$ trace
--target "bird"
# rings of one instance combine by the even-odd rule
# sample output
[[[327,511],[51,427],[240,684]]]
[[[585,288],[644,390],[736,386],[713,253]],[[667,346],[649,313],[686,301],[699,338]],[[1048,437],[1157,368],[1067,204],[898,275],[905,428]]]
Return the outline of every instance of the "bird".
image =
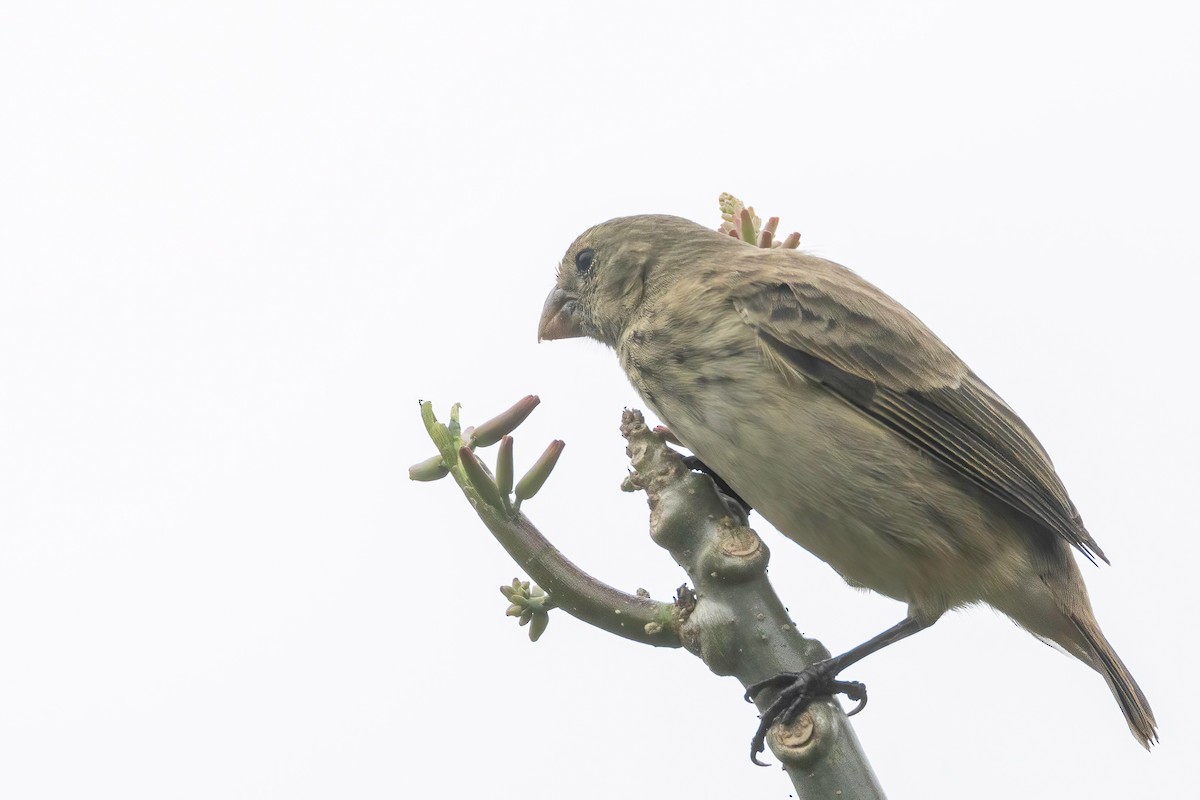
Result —
[[[1043,446],[1016,413],[911,311],[850,269],[798,249],[757,247],[678,216],[640,215],[616,218],[588,228],[566,250],[539,320],[538,341],[586,337],[612,347],[633,387],[679,442],[773,527],[836,570],[850,586],[869,589],[908,605],[903,621],[842,655],[749,686],[748,698],[768,688],[778,694],[762,715],[750,752],[755,763],[771,724],[793,720],[816,696],[839,692],[865,703],[865,686],[836,678],[848,666],[935,623],[945,612],[981,603],[990,605],[1036,637],[1082,661],[1104,677],[1135,739],[1147,749],[1158,740],[1156,720],[1144,693],[1099,628],[1074,552],[1093,564],[1108,560],[1085,526]]]

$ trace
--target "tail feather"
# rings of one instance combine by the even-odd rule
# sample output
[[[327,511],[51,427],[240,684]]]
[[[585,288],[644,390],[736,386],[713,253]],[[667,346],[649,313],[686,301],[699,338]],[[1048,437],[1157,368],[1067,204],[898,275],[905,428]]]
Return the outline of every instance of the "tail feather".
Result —
[[[1142,746],[1149,750],[1151,745],[1158,742],[1157,725],[1154,715],[1144,694],[1126,667],[1094,621],[1071,615],[1071,620],[1088,645],[1094,657],[1094,666],[1103,675],[1119,705],[1132,733]]]

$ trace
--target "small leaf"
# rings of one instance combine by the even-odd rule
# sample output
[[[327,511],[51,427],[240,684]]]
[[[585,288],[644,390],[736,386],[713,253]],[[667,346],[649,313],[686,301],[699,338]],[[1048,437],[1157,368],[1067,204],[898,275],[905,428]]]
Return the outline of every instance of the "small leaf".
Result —
[[[515,496],[520,500],[524,500],[534,497],[544,484],[553,470],[566,444],[561,440],[553,440],[535,464],[518,483],[515,489]]]
[[[434,481],[442,478],[449,474],[449,470],[445,465],[441,455],[437,455],[409,467],[409,480],[422,481]]]
[[[536,395],[528,395],[501,414],[476,427],[472,435],[472,443],[477,447],[487,447],[496,443],[504,436],[516,429],[532,412],[541,401]]]
[[[470,482],[484,502],[496,508],[502,509],[505,504],[495,484],[469,447],[464,446],[459,448],[459,459]]]
[[[740,215],[740,238],[747,243],[755,244],[757,240],[752,210],[747,208],[742,208]]]
[[[531,641],[536,642],[545,631],[548,625],[549,615],[544,613],[534,614],[529,627],[529,637]]]
[[[505,434],[500,440],[497,456],[496,467],[496,484],[501,494],[506,497],[512,492],[513,482],[513,437]]]

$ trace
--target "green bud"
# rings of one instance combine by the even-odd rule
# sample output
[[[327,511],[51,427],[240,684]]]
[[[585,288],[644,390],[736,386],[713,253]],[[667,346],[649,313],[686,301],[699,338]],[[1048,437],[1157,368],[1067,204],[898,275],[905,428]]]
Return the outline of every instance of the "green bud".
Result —
[[[529,637],[531,641],[536,642],[541,636],[547,628],[549,619],[549,614],[541,613],[533,616],[530,626],[529,633]]]
[[[518,604],[510,605],[506,611],[506,616],[519,616],[524,613],[524,608]]]
[[[431,481],[438,480],[449,474],[449,470],[445,465],[441,456],[437,455],[409,467],[409,480],[422,481]]]
[[[437,421],[432,409],[432,403],[429,401],[420,401],[421,412],[423,421],[427,429],[431,428]]]
[[[747,208],[743,208],[740,213],[740,238],[747,243],[754,244],[757,239],[754,223],[751,210]]]
[[[496,508],[503,508],[503,500],[495,484],[469,447],[464,446],[459,449],[460,461],[471,484],[486,503]]]
[[[731,220],[736,211],[740,209],[741,205],[741,201],[730,193],[722,192],[718,199],[719,207],[723,215],[728,215]]]
[[[520,616],[519,621],[519,625],[524,626],[528,624],[534,616],[534,612],[529,609],[525,609]]]
[[[447,427],[441,423],[434,421],[429,429],[430,436],[441,453],[453,452],[454,446],[454,439]]]
[[[536,395],[529,395],[519,401],[506,411],[490,420],[476,427],[472,436],[472,443],[477,447],[488,447],[497,442],[505,435],[510,433],[523,422],[541,401]]]
[[[496,484],[501,494],[507,496],[512,492],[513,482],[513,437],[505,434],[500,440],[497,456],[496,469]]]
[[[535,464],[518,483],[515,489],[515,496],[520,500],[526,500],[536,495],[550,475],[565,445],[563,440],[553,440]]]

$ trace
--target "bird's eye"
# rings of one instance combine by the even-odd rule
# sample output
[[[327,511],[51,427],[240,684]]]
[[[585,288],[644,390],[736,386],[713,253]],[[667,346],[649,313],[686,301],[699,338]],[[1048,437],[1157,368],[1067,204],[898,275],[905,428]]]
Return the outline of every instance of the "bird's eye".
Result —
[[[580,274],[586,274],[592,267],[595,254],[591,248],[586,248],[578,253],[575,258],[575,262],[577,269]]]

